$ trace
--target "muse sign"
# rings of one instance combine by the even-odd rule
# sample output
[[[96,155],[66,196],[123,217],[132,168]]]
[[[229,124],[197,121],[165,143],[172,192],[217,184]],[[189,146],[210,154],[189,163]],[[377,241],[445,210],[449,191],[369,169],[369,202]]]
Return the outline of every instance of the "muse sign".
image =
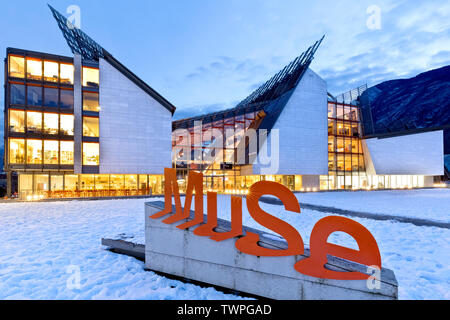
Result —
[[[172,213],[172,195],[175,199],[175,212],[161,221],[166,224],[173,224],[189,218],[193,195],[195,203],[195,211],[193,219],[176,227],[181,230],[196,227],[193,232],[196,236],[208,237],[213,241],[220,242],[232,238],[238,238],[235,243],[236,249],[245,254],[263,257],[276,257],[300,255],[304,255],[304,243],[301,236],[293,226],[261,209],[259,205],[259,199],[264,195],[271,195],[280,199],[283,203],[286,210],[296,213],[300,213],[300,206],[296,197],[289,189],[278,183],[267,181],[258,182],[252,185],[247,196],[247,208],[252,218],[258,223],[283,237],[289,246],[285,249],[272,249],[263,247],[258,244],[260,239],[258,234],[249,231],[244,234],[242,220],[242,197],[231,196],[231,230],[227,232],[216,232],[217,222],[217,193],[207,192],[207,221],[204,221],[203,206],[203,174],[190,171],[184,209],[181,204],[175,169],[165,169],[165,209],[150,216],[151,219],[159,219]],[[310,257],[296,262],[293,266],[297,272],[317,278],[341,280],[360,280],[369,279],[369,275],[358,272],[347,272],[335,271],[325,268],[327,261],[327,254],[364,265],[381,269],[381,258],[377,243],[373,236],[364,226],[353,220],[338,216],[329,216],[318,221],[314,227],[310,236]],[[345,232],[354,238],[358,245],[359,250],[328,243],[328,237],[335,232]]]

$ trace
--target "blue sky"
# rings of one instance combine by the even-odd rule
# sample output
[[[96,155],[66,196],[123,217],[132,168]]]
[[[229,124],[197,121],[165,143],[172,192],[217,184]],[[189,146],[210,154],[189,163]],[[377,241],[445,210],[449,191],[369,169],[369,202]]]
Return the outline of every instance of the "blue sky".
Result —
[[[330,1],[272,0],[204,0],[88,1],[24,0],[19,2],[8,1],[2,4],[0,24],[0,51],[4,55],[7,46],[65,55],[72,55],[46,4],[48,2],[65,15],[68,5],[78,5],[81,10],[81,28],[129,68],[177,107],[176,118],[232,107],[323,35],[327,35],[310,67],[326,80],[330,93],[337,94],[366,83],[374,85],[385,80],[408,77],[432,69],[450,64],[450,1],[440,0],[415,1],[341,0]],[[369,15],[366,8],[376,4],[381,10],[381,30],[370,30],[366,24]],[[3,106],[3,93],[1,89],[1,102]]]

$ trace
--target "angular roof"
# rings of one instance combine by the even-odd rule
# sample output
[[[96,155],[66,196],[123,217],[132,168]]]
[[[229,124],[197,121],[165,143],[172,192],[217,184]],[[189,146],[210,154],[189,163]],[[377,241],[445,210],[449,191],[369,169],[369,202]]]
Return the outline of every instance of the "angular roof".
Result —
[[[241,115],[250,112],[264,111],[266,115],[258,128],[270,130],[273,126],[287,103],[295,88],[312,62],[315,53],[324,39],[324,35],[320,40],[317,41],[304,52],[246,98],[233,108],[217,112],[185,119],[177,120],[172,123],[172,130],[184,128],[192,127],[195,121],[201,121],[204,123],[208,123],[233,116]]]
[[[82,30],[75,27],[60,13],[50,5],[48,5],[57,23],[73,54],[80,54],[84,59],[97,61],[101,58],[104,59],[135,84],[161,104],[173,114],[176,109],[172,104],[132,72],[116,59],[107,51],[85,33]]]

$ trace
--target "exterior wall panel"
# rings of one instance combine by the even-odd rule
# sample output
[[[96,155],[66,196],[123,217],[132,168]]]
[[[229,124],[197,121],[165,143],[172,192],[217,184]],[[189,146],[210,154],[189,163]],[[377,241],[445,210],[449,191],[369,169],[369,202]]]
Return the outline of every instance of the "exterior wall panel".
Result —
[[[419,175],[438,176],[444,174],[444,168],[443,131],[429,132],[381,139],[375,138],[365,140],[365,154],[366,162],[370,162],[367,167],[371,168],[375,171],[368,174],[387,175]]]
[[[262,172],[260,165],[254,164],[254,174],[303,175],[328,175],[328,146],[327,101],[327,83],[309,68],[296,88],[273,128],[279,130],[279,169],[272,172]],[[271,134],[268,138],[269,146],[271,142]]]
[[[100,174],[162,174],[164,167],[171,167],[171,126],[172,116],[170,112],[103,59],[100,60]]]

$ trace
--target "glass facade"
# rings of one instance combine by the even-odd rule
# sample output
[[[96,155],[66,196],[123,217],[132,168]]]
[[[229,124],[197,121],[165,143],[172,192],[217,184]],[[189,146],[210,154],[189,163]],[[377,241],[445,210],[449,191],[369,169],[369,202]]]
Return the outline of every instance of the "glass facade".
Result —
[[[83,66],[82,75],[82,83],[83,87],[89,87],[98,88],[99,86],[99,69],[90,67]]]
[[[99,143],[83,142],[82,161],[83,165],[92,166],[98,166],[99,164]]]
[[[129,196],[134,196],[154,194],[163,194],[164,184],[162,175],[125,175],[85,174],[81,175],[54,173],[21,173],[19,176],[19,194],[21,199],[26,200],[37,200],[49,198],[68,198],[91,197],[106,197]]]

